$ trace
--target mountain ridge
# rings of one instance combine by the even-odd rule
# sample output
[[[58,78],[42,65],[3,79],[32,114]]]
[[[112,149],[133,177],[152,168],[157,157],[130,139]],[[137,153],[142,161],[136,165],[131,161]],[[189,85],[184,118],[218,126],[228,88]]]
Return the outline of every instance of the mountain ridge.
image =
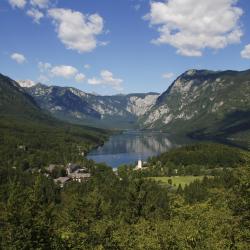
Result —
[[[161,129],[167,132],[176,133],[182,133],[201,138],[211,138],[218,137],[229,138],[232,140],[245,140],[249,145],[250,139],[250,70],[240,71],[234,71],[230,70],[224,71],[190,70],[182,74],[172,83],[168,89],[159,96],[155,104],[139,121],[140,127],[150,129]],[[242,138],[243,131],[247,138]]]
[[[182,74],[168,87],[166,91],[159,95],[153,92],[145,93],[138,93],[125,95],[105,96],[94,95],[69,87],[48,86],[40,85],[32,86],[25,89],[27,93],[34,97],[41,108],[46,110],[58,118],[75,123],[80,123],[107,128],[111,127],[123,129],[134,128],[138,129],[161,130],[175,134],[180,134],[187,135],[198,138],[219,138],[245,141],[250,145],[250,70],[239,71],[229,70],[222,71],[202,70],[191,69]],[[39,92],[39,86],[44,93]],[[59,110],[61,106],[65,110]],[[74,106],[68,108],[69,104]]]
[[[159,94],[154,92],[144,93],[138,93],[123,95],[104,96],[91,94],[72,87],[49,86],[39,83],[33,86],[25,87],[25,91],[33,97],[41,108],[49,112],[54,116],[61,119],[82,124],[94,125],[111,127],[123,126],[123,125],[131,127],[137,122],[137,118],[145,113],[150,108],[153,106]],[[24,86],[23,81],[22,84]]]

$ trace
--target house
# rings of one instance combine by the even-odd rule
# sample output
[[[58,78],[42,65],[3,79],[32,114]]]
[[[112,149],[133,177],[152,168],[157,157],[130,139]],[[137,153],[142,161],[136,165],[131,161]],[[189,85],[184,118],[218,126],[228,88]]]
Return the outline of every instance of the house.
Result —
[[[72,173],[70,175],[70,179],[71,177],[73,181],[76,181],[81,183],[81,182],[85,181],[91,177],[91,175],[92,174],[88,173],[77,172],[79,171]]]
[[[54,181],[55,183],[60,185],[61,188],[65,186],[64,185],[70,181],[72,179],[69,177],[60,177],[56,179],[54,179]]]
[[[68,175],[69,175],[77,170],[81,168],[81,166],[77,164],[71,163],[70,162],[67,166],[66,170],[67,174]]]

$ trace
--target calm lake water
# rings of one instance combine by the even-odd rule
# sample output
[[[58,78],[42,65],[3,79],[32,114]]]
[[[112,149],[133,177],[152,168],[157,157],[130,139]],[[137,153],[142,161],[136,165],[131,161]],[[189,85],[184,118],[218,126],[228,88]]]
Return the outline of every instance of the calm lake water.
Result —
[[[111,136],[109,140],[102,146],[90,152],[87,158],[95,161],[99,163],[103,162],[110,166],[114,168],[119,166],[123,164],[133,164],[140,159],[146,161],[149,157],[154,156],[167,151],[172,148],[174,148],[192,142],[186,138],[172,138],[169,134],[160,132],[155,132],[127,131],[120,134]]]

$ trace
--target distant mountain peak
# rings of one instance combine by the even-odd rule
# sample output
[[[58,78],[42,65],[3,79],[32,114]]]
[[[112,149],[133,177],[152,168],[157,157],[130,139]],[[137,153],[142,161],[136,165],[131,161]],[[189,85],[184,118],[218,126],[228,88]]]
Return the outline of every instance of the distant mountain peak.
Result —
[[[37,83],[31,80],[18,80],[17,82],[21,87],[26,88],[30,88],[35,86],[36,84],[37,86]]]
[[[196,74],[198,70],[194,69],[189,69],[191,70],[187,70],[184,74],[190,76],[194,76]]]

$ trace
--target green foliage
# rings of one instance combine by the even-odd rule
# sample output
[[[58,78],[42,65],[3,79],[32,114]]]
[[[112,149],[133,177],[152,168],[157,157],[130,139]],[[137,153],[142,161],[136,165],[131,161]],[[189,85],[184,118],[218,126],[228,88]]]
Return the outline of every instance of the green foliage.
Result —
[[[249,152],[229,146],[221,144],[213,143],[199,143],[197,144],[189,145],[179,148],[170,150],[170,151],[149,159],[147,166],[148,168],[139,175],[146,177],[163,177],[170,176],[168,177],[179,176],[214,176],[218,174],[225,168],[231,170],[240,166],[245,166],[250,163],[250,156]]]
[[[152,160],[155,161],[160,161],[164,164],[165,163],[171,162],[177,165],[185,165],[183,166],[192,165],[200,165],[212,167],[235,167],[238,165],[246,164],[247,160],[243,155],[243,151],[237,149],[232,147],[226,146],[222,144],[208,143],[200,143],[202,144],[197,144],[185,146],[178,149],[174,149]],[[250,156],[247,161],[250,162]]]

